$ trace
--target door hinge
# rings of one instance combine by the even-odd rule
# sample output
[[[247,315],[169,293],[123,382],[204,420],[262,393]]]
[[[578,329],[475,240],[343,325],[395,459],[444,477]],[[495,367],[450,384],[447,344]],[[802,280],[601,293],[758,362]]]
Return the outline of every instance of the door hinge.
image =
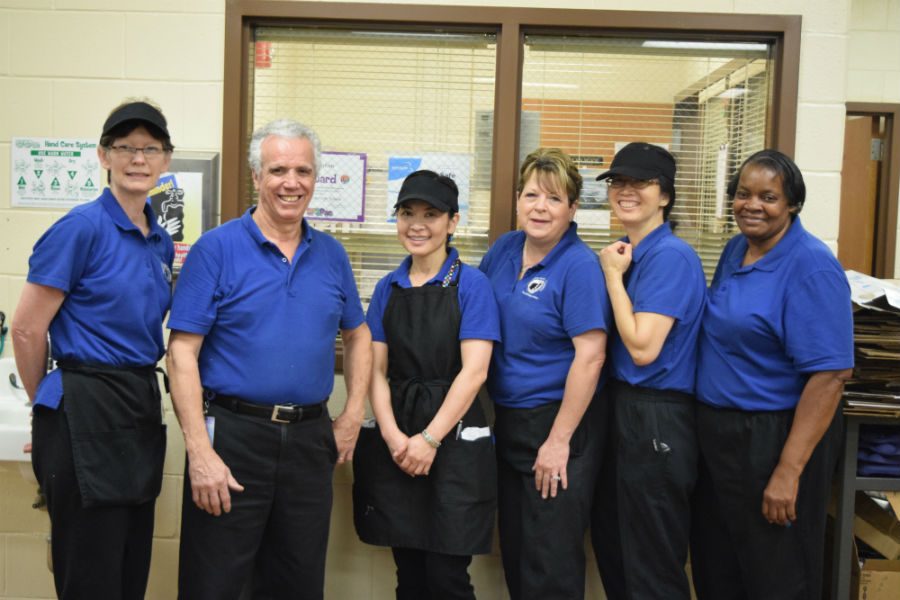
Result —
[[[871,141],[871,149],[870,156],[871,160],[881,161],[883,157],[883,144],[881,139],[877,138],[873,138]]]

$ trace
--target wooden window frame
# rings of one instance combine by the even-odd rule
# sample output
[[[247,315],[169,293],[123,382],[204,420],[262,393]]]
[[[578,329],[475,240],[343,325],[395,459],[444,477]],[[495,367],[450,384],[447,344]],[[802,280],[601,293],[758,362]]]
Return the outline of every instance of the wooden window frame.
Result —
[[[766,144],[792,156],[795,144],[801,29],[801,17],[793,15],[766,15],[498,7],[403,5],[359,3],[304,2],[275,0],[226,0],[222,156],[221,217],[223,222],[237,217],[250,198],[242,198],[249,175],[246,154],[251,128],[248,93],[249,87],[248,59],[253,26],[263,24],[390,27],[406,28],[477,27],[497,32],[497,53],[489,242],[515,227],[514,198],[517,173],[522,73],[525,34],[608,35],[654,35],[695,40],[699,38],[770,39],[774,44],[774,85]]]

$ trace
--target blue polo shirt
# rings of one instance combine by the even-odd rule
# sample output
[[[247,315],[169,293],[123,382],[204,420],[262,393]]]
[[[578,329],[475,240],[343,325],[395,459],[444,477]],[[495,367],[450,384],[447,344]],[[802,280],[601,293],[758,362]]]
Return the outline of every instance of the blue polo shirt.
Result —
[[[795,408],[810,374],[820,371],[852,368],[854,364],[853,324],[849,285],[843,270],[827,246],[805,231],[798,216],[777,245],[758,261],[746,267],[741,266],[748,244],[741,233],[728,242],[722,254],[712,283],[700,337],[697,382],[697,398],[706,404],[749,411],[775,411]]]
[[[493,292],[486,276],[478,270],[461,263],[457,281],[458,289],[458,299],[461,316],[459,340],[476,339],[500,341],[500,327],[497,307]],[[404,288],[413,287],[408,276],[412,258],[407,256],[398,268],[381,279],[376,286],[367,312],[366,319],[374,341],[387,342],[383,326],[383,317],[394,284]],[[451,248],[450,253],[436,276],[428,281],[424,285],[441,285],[453,262],[458,259],[458,250]]]
[[[673,234],[669,223],[663,223],[649,234],[633,249],[632,263],[625,275],[626,290],[632,303],[634,312],[654,313],[671,317],[675,320],[657,359],[649,365],[637,367],[618,333],[611,336],[610,347],[611,373],[614,378],[633,385],[662,390],[672,390],[693,394],[695,381],[697,339],[706,298],[706,281],[701,262],[696,252],[685,242]]]
[[[230,221],[203,235],[191,249],[178,279],[168,328],[204,336],[199,358],[200,375],[203,386],[221,394],[236,396],[254,403],[307,405],[322,402],[331,394],[334,379],[335,339],[339,329],[353,329],[364,323],[364,315],[348,257],[342,246],[333,237],[313,229],[304,219],[301,242],[292,260],[288,261],[276,246],[265,238],[252,217],[254,206],[239,219]]]
[[[596,255],[577,235],[577,225],[573,222],[560,241],[542,261],[529,269],[519,281],[525,235],[522,231],[510,232],[499,238],[483,258],[480,268],[489,278],[499,306],[502,342],[495,345],[488,380],[489,394],[498,405],[516,408],[531,408],[562,400],[567,375],[575,354],[572,338],[593,329],[608,330],[611,322],[611,310],[599,261]],[[603,375],[598,385],[603,385]]]
[[[108,187],[96,200],[74,208],[48,229],[36,243],[29,261],[27,281],[61,290],[66,297],[49,327],[53,359],[112,366],[143,366],[155,364],[165,352],[162,324],[171,302],[171,270],[174,254],[173,241],[158,224],[148,204],[144,209],[150,229],[146,238],[129,219]],[[57,409],[62,395],[61,373],[56,369],[42,380],[35,398],[37,404]]]

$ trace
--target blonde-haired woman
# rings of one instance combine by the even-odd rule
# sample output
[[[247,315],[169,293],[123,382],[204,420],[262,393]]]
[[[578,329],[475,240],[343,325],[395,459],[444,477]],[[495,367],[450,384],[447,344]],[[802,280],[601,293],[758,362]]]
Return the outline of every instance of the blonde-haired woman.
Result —
[[[522,164],[517,190],[518,230],[500,237],[479,265],[491,281],[500,309],[502,343],[495,346],[487,385],[496,410],[500,545],[505,576],[511,599],[580,599],[584,597],[584,539],[606,426],[597,397],[611,315],[598,258],[578,236],[574,220],[583,181],[572,159],[559,149],[541,148],[531,153]]]

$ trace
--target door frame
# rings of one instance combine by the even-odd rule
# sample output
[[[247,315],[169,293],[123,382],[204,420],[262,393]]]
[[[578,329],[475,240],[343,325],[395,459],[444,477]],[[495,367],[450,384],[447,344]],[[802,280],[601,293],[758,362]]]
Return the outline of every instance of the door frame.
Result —
[[[863,116],[884,117],[888,119],[885,144],[883,151],[882,174],[879,184],[879,201],[877,209],[875,225],[875,238],[876,242],[873,257],[873,272],[875,277],[891,279],[895,279],[895,258],[897,246],[898,206],[900,202],[900,104],[894,103],[862,102],[846,102],[846,116]]]

